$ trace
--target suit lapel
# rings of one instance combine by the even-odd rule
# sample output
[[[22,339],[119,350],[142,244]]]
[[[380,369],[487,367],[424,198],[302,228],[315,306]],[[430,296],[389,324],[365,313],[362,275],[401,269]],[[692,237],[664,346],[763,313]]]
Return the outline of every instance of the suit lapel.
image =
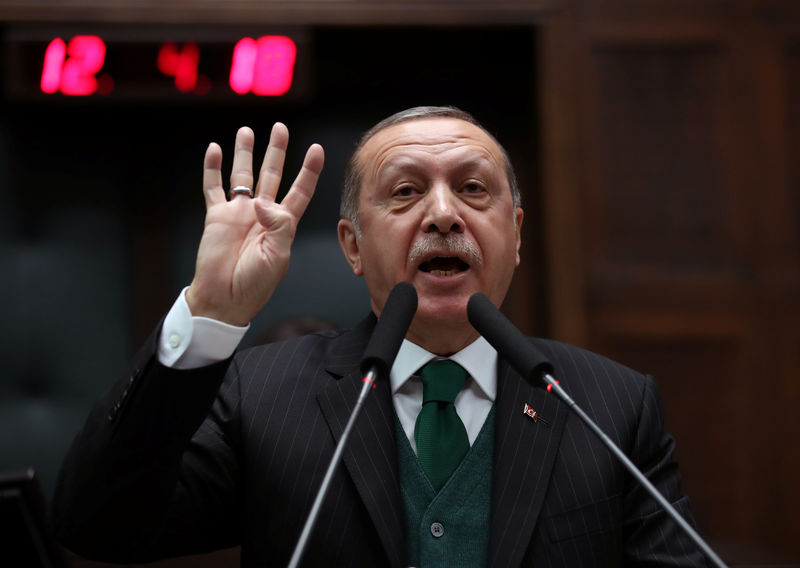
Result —
[[[498,367],[498,392],[496,402],[495,464],[493,475],[492,508],[492,523],[490,539],[490,566],[499,567],[520,566],[541,511],[568,411],[566,407],[544,389],[533,387],[501,358]],[[537,422],[524,412],[526,403],[537,413]]]
[[[380,381],[367,398],[351,433],[343,454],[343,461],[374,524],[392,566],[399,568],[404,554],[404,530],[402,504],[399,486],[395,437],[394,411],[392,406],[390,388],[387,381]],[[362,384],[358,366],[375,322],[374,317],[360,324],[349,337],[343,336],[340,340],[349,342],[344,350],[332,345],[331,353],[337,353],[336,359],[330,360],[327,370],[336,379],[318,395],[317,399],[323,415],[336,441],[340,439],[360,392]]]

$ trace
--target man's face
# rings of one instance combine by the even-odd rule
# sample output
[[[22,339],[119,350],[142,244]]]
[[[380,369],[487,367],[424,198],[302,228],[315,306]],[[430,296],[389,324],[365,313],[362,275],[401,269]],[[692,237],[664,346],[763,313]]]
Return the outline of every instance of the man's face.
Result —
[[[379,132],[362,147],[358,160],[363,176],[359,199],[360,237],[347,219],[340,221],[339,235],[342,248],[355,273],[365,277],[374,312],[379,315],[392,287],[400,281],[412,282],[419,296],[418,310],[409,335],[413,342],[414,329],[470,329],[466,314],[466,303],[474,292],[483,292],[496,306],[502,302],[519,261],[520,231],[523,212],[514,208],[501,152],[492,139],[478,127],[457,118],[431,118],[413,120],[395,125]]]

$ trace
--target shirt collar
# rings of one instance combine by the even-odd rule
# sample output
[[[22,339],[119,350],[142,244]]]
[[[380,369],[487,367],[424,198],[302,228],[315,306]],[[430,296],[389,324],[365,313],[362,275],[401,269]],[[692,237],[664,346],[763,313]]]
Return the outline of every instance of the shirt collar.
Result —
[[[479,338],[465,348],[449,357],[461,365],[469,374],[490,400],[495,401],[497,386],[497,352],[483,337]],[[397,392],[417,370],[437,356],[408,340],[404,339],[390,372],[390,382],[392,394]]]

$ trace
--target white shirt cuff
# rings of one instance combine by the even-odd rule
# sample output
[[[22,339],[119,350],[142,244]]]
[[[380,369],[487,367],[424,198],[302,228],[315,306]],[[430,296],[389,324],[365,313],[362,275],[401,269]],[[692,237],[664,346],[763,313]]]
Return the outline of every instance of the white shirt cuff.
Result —
[[[209,365],[226,359],[231,356],[250,326],[243,327],[235,326],[209,318],[192,316],[185,298],[187,287],[181,293],[165,318],[158,344],[158,361],[168,367],[178,369],[191,369]]]

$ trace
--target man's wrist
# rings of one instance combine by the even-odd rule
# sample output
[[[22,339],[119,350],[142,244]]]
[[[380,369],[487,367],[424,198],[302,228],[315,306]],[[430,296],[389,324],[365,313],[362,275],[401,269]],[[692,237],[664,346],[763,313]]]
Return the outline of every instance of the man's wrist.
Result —
[[[194,283],[183,290],[183,295],[186,303],[193,317],[201,317],[222,323],[234,327],[248,327],[250,322],[250,316],[242,316],[238,310],[227,310],[214,308],[206,302],[199,301],[197,296],[194,292],[196,286]]]
[[[250,326],[235,326],[210,318],[192,315],[186,297],[188,288],[184,288],[165,318],[158,344],[158,359],[163,365],[178,369],[189,369],[201,367],[221,361],[231,356]]]

